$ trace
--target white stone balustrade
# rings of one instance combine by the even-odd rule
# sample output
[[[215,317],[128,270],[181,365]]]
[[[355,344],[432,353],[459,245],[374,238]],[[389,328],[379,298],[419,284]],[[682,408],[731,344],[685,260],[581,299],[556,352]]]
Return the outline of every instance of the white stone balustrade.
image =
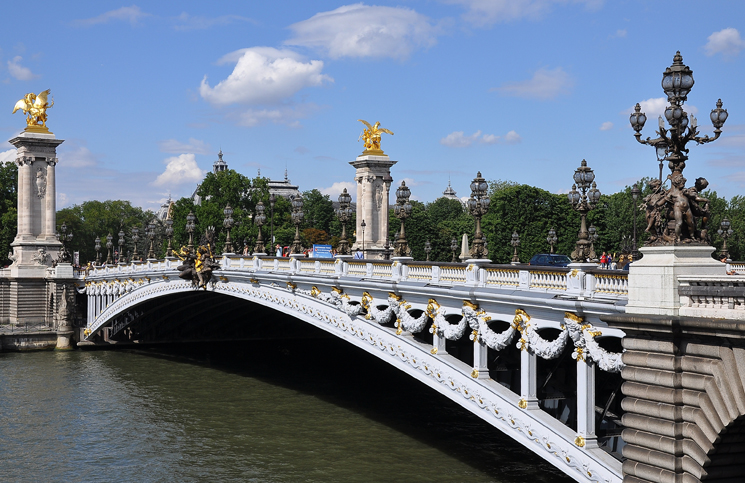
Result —
[[[563,291],[567,290],[567,276],[568,272],[534,270],[530,270],[529,288],[534,289],[559,290]]]

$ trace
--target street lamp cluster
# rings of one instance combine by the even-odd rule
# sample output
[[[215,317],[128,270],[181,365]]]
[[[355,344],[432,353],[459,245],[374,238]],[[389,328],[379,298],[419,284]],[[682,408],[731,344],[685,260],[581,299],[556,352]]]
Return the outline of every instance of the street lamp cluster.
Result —
[[[336,211],[337,216],[342,225],[342,231],[340,240],[338,246],[337,253],[343,256],[347,256],[351,254],[351,250],[347,238],[346,229],[346,225],[353,215],[353,211],[351,207],[351,195],[348,193],[346,188],[344,188],[342,193],[338,196],[339,207]]]
[[[405,220],[412,214],[412,206],[409,200],[411,195],[410,189],[406,186],[403,180],[400,186],[396,191],[396,204],[394,207],[394,214],[401,222],[400,229],[394,245],[394,255],[397,257],[411,257],[411,250],[406,239],[405,228]]]
[[[477,259],[484,259],[488,254],[481,226],[481,219],[488,211],[490,200],[487,195],[488,185],[485,179],[482,177],[479,171],[476,178],[472,182],[470,186],[471,190],[471,195],[467,203],[470,214],[475,217],[475,233],[473,242],[470,253],[471,257]]]
[[[601,192],[596,188],[595,177],[593,170],[587,166],[587,162],[583,159],[580,167],[575,170],[574,177],[575,184],[572,186],[572,190],[568,194],[568,198],[573,208],[580,213],[581,219],[581,225],[575,249],[571,254],[571,259],[576,262],[583,262],[588,259],[593,260],[596,258],[593,245],[587,229],[586,218],[588,212],[594,209],[600,198]]]

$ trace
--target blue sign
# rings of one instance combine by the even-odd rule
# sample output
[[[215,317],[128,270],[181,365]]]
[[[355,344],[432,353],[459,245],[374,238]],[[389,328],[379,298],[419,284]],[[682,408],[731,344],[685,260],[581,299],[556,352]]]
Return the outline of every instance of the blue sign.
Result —
[[[323,245],[313,244],[312,257],[315,258],[333,258],[332,252],[332,245]]]

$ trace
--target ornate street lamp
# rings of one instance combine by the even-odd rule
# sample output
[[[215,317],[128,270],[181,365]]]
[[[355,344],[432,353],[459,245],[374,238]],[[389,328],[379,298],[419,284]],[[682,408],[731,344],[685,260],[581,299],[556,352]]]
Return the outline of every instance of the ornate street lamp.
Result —
[[[149,240],[149,244],[148,259],[155,259],[154,246],[154,241],[156,233],[155,232],[155,225],[152,221],[147,225],[146,234]]]
[[[342,193],[338,196],[339,207],[336,211],[337,216],[342,225],[342,231],[340,240],[338,246],[337,253],[340,255],[351,255],[351,250],[347,239],[346,228],[346,223],[350,220],[353,213],[351,207],[351,195],[349,195],[346,188],[344,188]]]
[[[266,220],[265,212],[265,208],[262,202],[260,201],[256,204],[255,211],[255,216],[253,217],[254,223],[258,228],[258,233],[255,247],[254,248],[254,254],[258,253],[263,254],[265,253],[265,248],[264,241],[262,233],[262,227]]]
[[[223,253],[233,253],[233,249],[230,231],[234,223],[234,219],[232,217],[234,211],[228,203],[223,211],[225,217],[224,220],[223,225],[226,229],[227,233]]]
[[[555,229],[553,227],[548,231],[548,236],[546,240],[550,247],[550,254],[554,254],[555,252],[555,244],[556,246],[558,240],[557,237]]]
[[[517,232],[513,232],[511,239],[511,242],[510,242],[514,249],[513,256],[511,262],[513,264],[519,264],[520,262],[519,257],[517,251],[518,246],[520,245],[520,241],[519,236]]]
[[[270,246],[274,247],[273,246],[274,242],[274,238],[273,229],[274,231],[273,213],[276,201],[276,197],[274,193],[271,193],[269,197],[270,209],[270,215],[271,229],[270,236],[271,234],[270,242]]]
[[[722,219],[720,225],[720,229],[716,232],[719,234],[723,241],[722,249],[720,251],[720,258],[723,257],[730,258],[727,247],[727,240],[734,231],[730,228],[731,222],[726,217]]]
[[[472,191],[470,199],[468,201],[468,206],[470,214],[475,217],[475,234],[470,253],[471,257],[478,259],[486,258],[488,254],[484,241],[484,237],[481,228],[481,217],[487,213],[490,201],[487,195],[488,184],[479,171],[476,178],[472,182],[470,186]]]
[[[112,255],[112,250],[113,246],[112,239],[113,241],[113,237],[110,232],[106,238],[107,257],[106,261],[106,265],[110,265],[113,264]]]
[[[641,112],[640,104],[636,104],[634,112],[630,117],[630,122],[638,142],[659,148],[664,149],[665,157],[672,172],[682,172],[685,167],[685,161],[688,159],[686,145],[689,141],[694,141],[698,144],[703,144],[711,142],[719,138],[723,126],[728,116],[727,110],[723,109],[721,99],[716,103],[716,109],[712,110],[710,116],[715,135],[711,138],[707,135],[702,137],[698,136],[697,121],[693,115],[688,115],[682,107],[694,83],[691,69],[682,63],[682,57],[679,51],[675,54],[672,66],[667,68],[663,74],[662,87],[670,104],[666,109],[664,115],[671,128],[666,130],[664,120],[660,119],[659,124],[658,138],[641,140],[641,131],[647,119],[645,114]]]
[[[293,211],[291,216],[293,224],[295,224],[295,237],[290,248],[290,254],[301,254],[303,251],[303,247],[300,238],[299,226],[301,225],[304,219],[303,206],[303,201],[302,196],[299,194],[293,198],[291,203]]]
[[[62,247],[60,251],[59,257],[59,261],[64,263],[65,262],[69,263],[71,260],[71,255],[67,247],[67,242],[71,241],[73,237],[72,233],[67,234],[67,227],[64,221],[60,228],[59,238],[62,243]]]
[[[100,258],[101,242],[100,237],[97,236],[95,240],[96,261],[97,262],[95,262],[97,266],[100,266],[101,262]]]
[[[638,183],[635,183],[631,190],[632,197],[633,201],[633,232],[632,255],[634,259],[636,259],[637,245],[637,225],[636,220],[638,208],[637,204],[639,196],[641,191],[638,186]]]
[[[583,159],[579,168],[575,171],[574,176],[575,185],[572,186],[572,190],[568,194],[568,198],[573,208],[580,213],[581,219],[581,226],[575,250],[571,254],[572,260],[576,262],[583,262],[588,258],[595,259],[596,257],[592,243],[589,239],[586,221],[587,213],[595,207],[600,198],[601,193],[597,189],[594,180],[595,176],[593,170],[587,166],[587,162]],[[577,191],[578,186],[580,191]]]
[[[172,243],[173,231],[174,233],[173,225],[173,221],[170,217],[165,220],[166,229],[165,227],[165,233],[168,239],[168,243],[166,257],[171,259],[173,256]]]
[[[196,218],[193,212],[194,211],[190,211],[186,218],[187,221],[186,226],[186,230],[189,235],[189,239],[188,248],[191,254],[194,250],[193,239],[193,234],[195,227],[195,220]]]
[[[412,206],[409,201],[411,193],[409,188],[406,186],[404,181],[402,181],[400,186],[396,191],[396,204],[394,207],[394,215],[401,220],[401,225],[394,249],[394,255],[397,257],[410,257],[411,253],[411,250],[408,245],[405,232],[405,221],[411,214],[412,210]]]
[[[126,264],[126,261],[124,253],[124,247],[125,241],[124,237],[125,235],[124,231],[120,229],[120,231],[118,234],[119,237],[118,242],[119,259],[118,261],[120,265],[122,265]]]
[[[429,262],[430,260],[430,253],[432,249],[429,239],[425,242],[425,246],[424,250],[426,254],[426,261]]]
[[[137,246],[139,239],[139,228],[137,227],[133,227],[132,230],[132,236],[133,246],[134,246],[131,260],[136,261],[138,256],[137,251]]]
[[[450,250],[451,248],[452,256],[452,263],[456,263],[457,261],[456,255],[458,247],[457,239],[454,236],[451,241]]]
[[[363,219],[360,225],[362,232],[362,248],[363,260],[365,257],[365,232],[366,224],[364,219]]]

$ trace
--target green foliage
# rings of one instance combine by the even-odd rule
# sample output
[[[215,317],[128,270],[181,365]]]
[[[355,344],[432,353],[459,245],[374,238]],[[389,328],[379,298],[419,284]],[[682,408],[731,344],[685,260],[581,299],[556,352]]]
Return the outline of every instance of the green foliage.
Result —
[[[73,234],[73,238],[69,245],[71,251],[79,251],[81,264],[95,260],[96,256],[95,247],[95,237],[101,237],[101,260],[105,261],[107,255],[106,242],[106,235],[112,234],[114,249],[118,249],[118,234],[120,230],[125,231],[125,252],[131,252],[134,248],[131,236],[131,228],[137,226],[140,231],[140,238],[137,249],[140,256],[146,257],[149,243],[145,234],[146,225],[153,221],[155,217],[153,213],[131,205],[129,201],[115,200],[89,201],[63,209],[57,212],[57,225],[66,224],[68,232]],[[157,232],[162,232],[162,228],[159,223]]]
[[[0,267],[4,266],[10,262],[6,255],[11,251],[10,245],[14,239],[17,232],[17,166],[12,162],[0,163]]]

